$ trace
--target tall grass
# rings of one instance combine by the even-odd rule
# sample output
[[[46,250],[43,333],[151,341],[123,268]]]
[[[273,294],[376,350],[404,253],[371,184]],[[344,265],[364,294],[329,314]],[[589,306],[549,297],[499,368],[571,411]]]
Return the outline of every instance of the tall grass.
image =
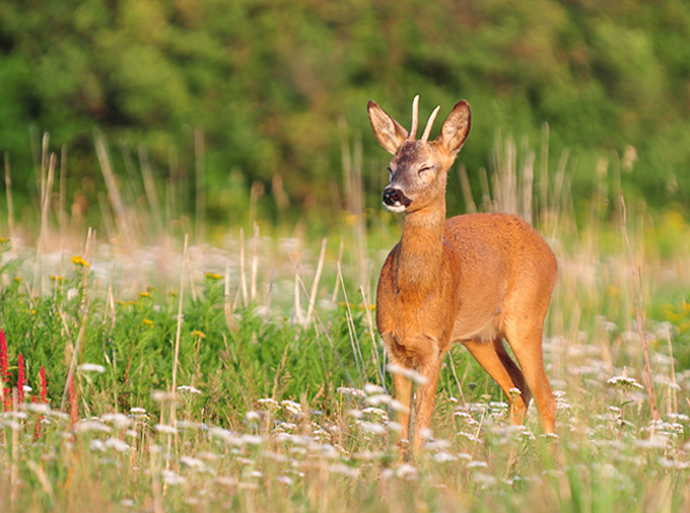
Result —
[[[547,368],[558,402],[558,438],[540,436],[534,407],[523,429],[508,426],[507,405],[500,391],[460,346],[451,353],[444,365],[433,423],[434,434],[412,464],[400,464],[394,417],[399,406],[388,393],[391,381],[373,321],[373,277],[399,234],[395,219],[363,205],[360,149],[343,144],[345,210],[341,230],[324,240],[278,236],[282,229],[255,223],[258,201],[287,201],[252,193],[250,224],[229,229],[219,248],[204,243],[203,234],[212,232],[197,215],[194,237],[184,237],[191,227],[173,197],[159,199],[141,150],[137,180],[118,182],[104,139],[97,138],[97,151],[108,189],[101,226],[88,232],[73,231],[80,223],[64,213],[64,191],[54,202],[51,178],[59,162],[44,149],[39,236],[25,245],[16,236],[36,228],[9,226],[11,238],[0,241],[0,327],[5,335],[4,407],[0,423],[0,502],[3,511],[322,511],[684,511],[689,507],[690,427],[690,278],[688,225],[671,212],[653,215],[630,199],[624,224],[615,175],[602,160],[598,195],[588,199],[585,219],[577,219],[568,183],[570,157],[564,154],[556,171],[548,169],[548,130],[539,150],[499,137],[489,170],[481,172],[477,190],[460,168],[465,202],[477,211],[510,211],[531,220],[555,250],[561,272],[548,319],[544,344]],[[647,348],[660,419],[654,418],[644,374],[644,343]],[[19,354],[24,362],[27,388],[23,404],[18,401]],[[203,174],[203,136],[197,132],[197,170]],[[40,396],[41,366],[46,370],[47,398]],[[66,173],[63,153],[60,182]]]

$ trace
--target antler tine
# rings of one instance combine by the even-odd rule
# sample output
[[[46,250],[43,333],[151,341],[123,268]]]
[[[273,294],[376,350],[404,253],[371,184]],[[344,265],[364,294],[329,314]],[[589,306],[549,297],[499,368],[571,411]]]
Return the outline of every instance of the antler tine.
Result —
[[[408,135],[408,140],[413,140],[416,138],[416,134],[418,125],[418,111],[419,95],[416,95],[413,101],[412,116],[412,123],[410,131]]]
[[[426,143],[429,136],[435,119],[440,109],[440,106],[437,106],[431,114],[429,118],[425,128],[421,139],[419,140]]]

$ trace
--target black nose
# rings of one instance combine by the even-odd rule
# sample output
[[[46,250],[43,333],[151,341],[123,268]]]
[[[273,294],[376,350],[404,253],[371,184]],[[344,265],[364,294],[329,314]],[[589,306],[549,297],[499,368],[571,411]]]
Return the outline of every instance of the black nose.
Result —
[[[383,192],[383,203],[389,206],[392,206],[396,204],[396,202],[401,202],[401,199],[404,197],[399,189],[391,188],[386,188]]]

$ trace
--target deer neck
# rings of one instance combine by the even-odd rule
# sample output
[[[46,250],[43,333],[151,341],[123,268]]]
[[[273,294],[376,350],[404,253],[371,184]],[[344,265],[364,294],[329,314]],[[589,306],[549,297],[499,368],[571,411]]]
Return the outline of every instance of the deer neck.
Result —
[[[422,293],[438,289],[438,282],[441,278],[441,268],[443,260],[443,239],[446,210],[444,201],[418,211],[406,214],[400,246],[400,256],[398,274],[398,285],[402,291]]]

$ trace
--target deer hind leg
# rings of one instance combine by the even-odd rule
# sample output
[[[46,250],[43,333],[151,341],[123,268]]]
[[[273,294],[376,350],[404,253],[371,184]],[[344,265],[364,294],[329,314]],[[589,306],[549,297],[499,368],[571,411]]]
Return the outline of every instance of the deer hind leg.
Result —
[[[523,424],[531,394],[525,383],[524,375],[507,353],[499,336],[491,343],[482,342],[471,340],[463,342],[472,355],[484,369],[496,382],[507,396],[510,404],[511,424],[516,425]],[[513,400],[513,395],[510,391],[513,387],[520,390],[521,394]]]
[[[525,382],[535,399],[540,416],[543,429],[545,433],[555,433],[556,403],[545,372],[543,360],[542,339],[543,328],[541,323],[524,328],[519,332],[515,330],[508,330],[506,337],[521,368],[524,376]]]

